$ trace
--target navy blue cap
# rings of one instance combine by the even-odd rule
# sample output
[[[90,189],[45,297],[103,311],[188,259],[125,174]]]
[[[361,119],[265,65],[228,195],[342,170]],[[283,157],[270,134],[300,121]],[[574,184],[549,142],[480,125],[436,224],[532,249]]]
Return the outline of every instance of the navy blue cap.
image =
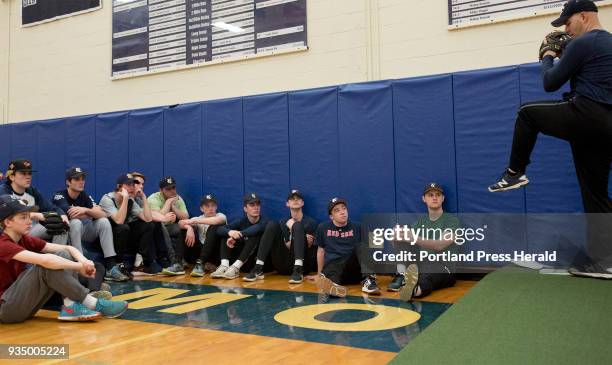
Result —
[[[297,197],[303,200],[303,196],[301,192],[299,190],[295,189],[294,189],[290,191],[287,197],[287,200],[289,200],[293,198],[293,197]]]
[[[444,191],[442,187],[438,184],[436,182],[432,182],[425,186],[423,193],[423,195],[427,194],[429,191],[434,190],[439,192],[444,195]]]
[[[347,200],[341,199],[343,198],[333,197],[328,203],[328,214],[332,215],[331,214],[334,207],[339,204],[343,204],[346,206],[348,205],[346,201]]]
[[[250,193],[248,193],[243,196],[243,204],[246,205],[252,203],[260,203],[261,201],[256,193],[252,192]]]
[[[81,176],[86,176],[87,174],[79,167],[71,167],[65,171],[65,176],[66,180],[68,180],[80,177]]]
[[[208,195],[205,195],[201,198],[200,205],[201,206],[205,204],[211,202],[215,202],[213,203],[217,204],[217,201],[215,197],[211,194],[206,194]]]
[[[6,194],[0,196],[0,221],[1,221],[10,216],[23,212],[27,212],[38,211],[38,206],[28,206],[26,201],[14,198],[10,195]]]
[[[170,176],[165,176],[167,177],[162,178],[159,183],[159,187],[162,189],[169,187],[176,186],[176,182],[174,178]]]
[[[7,176],[14,174],[16,172],[24,172],[22,171],[37,172],[33,170],[32,169],[32,165],[30,161],[25,159],[18,159],[10,162],[8,166],[8,169],[6,173]]]
[[[573,15],[577,13],[584,12],[598,12],[598,9],[594,2],[589,0],[569,0],[564,6],[559,18],[556,19],[550,24],[555,27],[559,27],[565,25],[566,21]]]
[[[129,174],[123,174],[118,177],[116,181],[117,186],[118,185],[129,184],[133,184],[135,180],[133,176],[134,175],[127,173]]]

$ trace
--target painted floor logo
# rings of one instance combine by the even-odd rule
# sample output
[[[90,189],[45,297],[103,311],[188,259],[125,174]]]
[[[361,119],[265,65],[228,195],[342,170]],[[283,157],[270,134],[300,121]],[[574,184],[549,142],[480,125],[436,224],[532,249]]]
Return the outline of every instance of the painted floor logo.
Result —
[[[328,298],[312,293],[222,287],[149,281],[126,282],[112,287],[116,299],[130,301],[129,310],[123,315],[123,319],[266,336],[395,352],[400,350],[448,308],[450,304],[422,302],[405,303],[398,300],[366,297]]]

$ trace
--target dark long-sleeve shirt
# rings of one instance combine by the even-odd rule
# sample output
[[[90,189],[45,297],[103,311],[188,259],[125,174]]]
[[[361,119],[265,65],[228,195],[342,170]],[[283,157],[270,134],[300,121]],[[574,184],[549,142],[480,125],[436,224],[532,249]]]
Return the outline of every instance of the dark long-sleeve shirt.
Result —
[[[251,237],[261,235],[264,231],[268,220],[265,216],[260,216],[259,222],[252,224],[245,215],[243,218],[235,220],[228,224],[219,228],[217,232],[218,236],[227,237],[230,230],[236,230],[241,232],[243,236]]]
[[[569,80],[572,93],[583,96],[595,101],[606,104],[612,104],[612,35],[608,31],[596,29],[586,33],[572,40],[565,49],[559,61],[555,65],[552,56],[545,56],[542,63],[541,73],[544,89],[549,92],[557,90]]]

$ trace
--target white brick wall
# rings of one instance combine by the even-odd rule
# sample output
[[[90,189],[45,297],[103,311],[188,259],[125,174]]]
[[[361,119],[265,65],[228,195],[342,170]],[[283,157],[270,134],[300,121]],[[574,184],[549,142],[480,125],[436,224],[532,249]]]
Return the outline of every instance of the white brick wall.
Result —
[[[407,77],[530,62],[535,61],[538,46],[544,34],[551,30],[549,23],[554,15],[451,31],[447,30],[447,0],[308,0],[308,25],[309,51],[114,81],[110,81],[111,47],[111,1],[105,0],[102,10],[27,28],[20,28],[20,0],[0,0],[0,123],[24,121],[222,98],[380,79]],[[603,23],[612,29],[612,7],[604,7],[600,12]]]

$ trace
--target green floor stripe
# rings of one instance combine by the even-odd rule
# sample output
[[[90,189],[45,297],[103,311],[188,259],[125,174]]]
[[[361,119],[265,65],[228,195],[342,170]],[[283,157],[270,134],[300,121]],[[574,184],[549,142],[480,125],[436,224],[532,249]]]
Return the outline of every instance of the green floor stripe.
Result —
[[[612,281],[598,280],[556,275],[542,275],[532,270],[508,267],[489,274],[464,297],[398,354],[391,364],[601,364],[612,364]]]

